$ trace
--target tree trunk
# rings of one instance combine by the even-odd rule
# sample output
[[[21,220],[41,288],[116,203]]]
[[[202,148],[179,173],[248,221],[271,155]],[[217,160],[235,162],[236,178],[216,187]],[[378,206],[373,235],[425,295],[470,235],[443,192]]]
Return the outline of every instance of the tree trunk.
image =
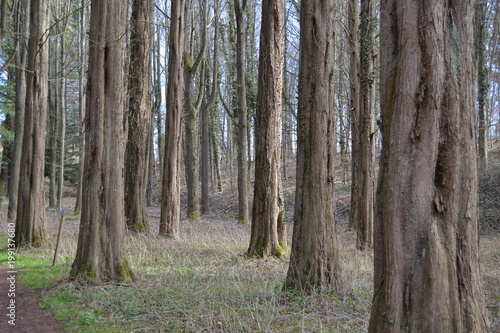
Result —
[[[219,22],[217,13],[219,8],[218,1],[216,0],[214,7],[215,16],[214,33],[214,47],[212,73],[212,82],[211,93],[207,102],[202,106],[201,113],[202,148],[201,151],[201,210],[202,214],[210,214],[209,191],[209,167],[210,161],[209,157],[210,151],[210,115],[211,111],[214,107],[217,95],[218,59],[218,36]]]
[[[66,124],[66,91],[65,60],[65,37],[64,33],[66,30],[67,22],[60,31],[59,40],[60,38],[60,52],[59,56],[60,72],[59,93],[59,114],[61,125],[61,131],[59,139],[60,140],[59,153],[59,174],[57,198],[57,207],[60,212],[64,210],[63,198],[65,159]],[[65,9],[61,14],[66,17]]]
[[[248,189],[247,140],[247,111],[246,92],[245,69],[245,27],[245,13],[247,6],[247,0],[242,0],[242,3],[238,0],[234,0],[234,6],[236,19],[237,33],[236,51],[237,85],[238,112],[237,145],[238,181],[238,195],[239,203],[238,224],[246,224],[249,222]]]
[[[473,25],[475,0],[406,1],[384,0],[381,4],[381,88],[383,144],[377,201],[377,214],[374,238],[374,297],[368,332],[487,332],[487,324],[479,268],[476,126],[474,80]]]
[[[359,0],[349,0],[348,9],[349,31],[350,61],[349,73],[350,83],[350,106],[351,142],[351,185],[350,208],[350,212],[348,228],[357,230],[358,226],[358,218],[361,207],[358,193],[361,193],[359,176],[360,136],[359,129],[360,115],[359,97],[360,95],[360,82],[359,78],[360,72],[360,52],[359,35],[360,15]]]
[[[183,69],[184,63],[183,55],[184,47],[184,0],[172,0],[171,9],[171,21],[169,41],[168,80],[166,100],[167,116],[166,123],[165,156],[163,174],[161,212],[159,234],[166,237],[177,239],[180,237],[179,227],[180,223],[180,165],[182,144],[181,135],[182,101],[183,95],[182,91],[184,87],[184,73]]]
[[[300,55],[299,76],[297,177],[294,224],[292,248],[289,266],[284,288],[303,291],[338,289],[341,285],[340,258],[338,248],[334,215],[335,145],[334,95],[334,66],[335,54],[334,31],[335,15],[334,11],[335,1],[310,0],[301,2],[300,27]]]
[[[358,210],[354,212],[357,226],[357,248],[361,250],[371,248],[372,244],[373,230],[375,185],[374,184],[374,120],[375,98],[374,80],[375,80],[374,66],[375,52],[374,48],[375,30],[375,1],[371,0],[361,0],[359,36],[360,56],[359,86],[360,88],[358,108],[359,106],[359,117],[356,124],[358,128],[357,133],[359,141],[359,146],[357,166],[357,182],[359,186],[359,190],[354,192],[354,198],[350,200],[358,201],[357,206]]]
[[[29,0],[19,1],[17,8],[16,19],[17,30],[19,37],[15,61],[16,63],[16,89],[15,112],[15,131],[14,150],[10,172],[9,189],[8,193],[9,197],[8,214],[8,218],[14,220],[16,217],[20,179],[20,168],[23,145],[23,133],[25,117],[26,85],[26,70],[25,72],[28,51],[26,46],[29,40],[30,4]]]
[[[262,21],[260,43],[259,68],[255,133],[255,176],[251,236],[249,248],[247,252],[249,256],[263,258],[267,256],[273,256],[280,257],[286,250],[286,230],[284,222],[284,204],[281,195],[281,177],[280,173],[281,163],[281,134],[282,98],[284,42],[283,26],[284,22],[284,0],[265,0],[262,4]]]
[[[486,44],[487,40],[487,23],[486,14],[487,0],[478,0],[476,6],[476,13],[475,24],[476,30],[475,41],[477,76],[477,90],[478,122],[478,148],[480,168],[486,169],[488,162],[487,140],[488,134],[488,119],[487,112],[488,108],[489,82],[489,76],[486,51],[487,52]]]
[[[150,89],[151,65],[151,42],[152,30],[151,13],[152,1],[134,0],[132,4],[132,10],[130,22],[131,26],[131,31],[129,48],[130,52],[130,59],[128,75],[128,92],[129,96],[128,111],[128,136],[126,149],[125,180],[125,213],[129,230],[140,231],[148,229],[148,220],[146,210],[146,192],[149,154],[151,123],[151,93]]]
[[[48,45],[45,38],[49,28],[49,6],[47,1],[32,0],[30,11],[30,35],[28,43],[26,82],[26,97],[24,131],[21,161],[19,191],[16,224],[16,246],[42,246],[48,238],[45,216],[44,185],[45,143],[45,134],[47,115],[48,77]]]
[[[82,209],[76,257],[69,275],[93,281],[109,280],[128,281],[133,280],[133,274],[128,264],[125,254],[124,173],[124,97],[124,61],[125,11],[126,3],[118,0],[92,0],[91,5],[90,30],[89,38],[90,42],[86,110],[86,146]]]
[[[85,90],[84,81],[86,70],[85,62],[86,54],[84,50],[85,46],[86,26],[85,0],[81,0],[80,24],[79,47],[79,99],[79,119],[80,123],[79,130],[79,178],[78,182],[77,195],[74,212],[76,214],[80,214],[82,207],[83,175],[84,171],[85,147],[86,142],[85,141]]]

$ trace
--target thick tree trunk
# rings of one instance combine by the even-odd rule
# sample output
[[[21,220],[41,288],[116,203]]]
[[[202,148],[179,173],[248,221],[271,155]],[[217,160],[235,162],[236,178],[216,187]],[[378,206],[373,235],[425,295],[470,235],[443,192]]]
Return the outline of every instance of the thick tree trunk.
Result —
[[[18,3],[16,17],[16,24],[19,37],[15,61],[16,65],[16,89],[15,112],[15,131],[14,150],[10,172],[9,189],[8,193],[9,197],[8,214],[8,218],[14,220],[16,216],[20,179],[20,171],[21,157],[23,146],[23,133],[25,117],[26,85],[26,70],[25,72],[28,51],[26,46],[29,40],[30,4],[30,0],[23,0]]]
[[[169,41],[168,80],[166,100],[167,113],[166,126],[165,155],[163,174],[161,212],[159,234],[163,236],[176,239],[180,237],[179,227],[180,223],[180,165],[182,145],[181,134],[182,103],[183,95],[182,91],[184,87],[184,73],[183,69],[184,63],[183,55],[184,47],[184,0],[173,0],[171,7],[171,21]]]
[[[262,4],[262,21],[260,43],[259,68],[255,133],[255,177],[251,236],[248,255],[262,258],[268,256],[280,257],[286,250],[286,230],[284,222],[284,205],[281,196],[281,152],[280,139],[282,108],[283,56],[283,50],[284,36],[283,32],[284,12],[284,0],[265,0]]]
[[[119,0],[92,0],[91,4],[89,64],[86,107],[86,146],[82,209],[76,257],[71,270],[71,276],[94,281],[109,280],[128,281],[134,278],[125,256],[124,173],[124,130],[123,126],[124,116],[124,72],[123,67],[124,59],[125,11],[126,3]]]
[[[249,220],[248,193],[248,176],[247,153],[247,111],[245,71],[245,27],[245,13],[247,6],[247,0],[242,0],[242,3],[238,0],[234,0],[234,6],[236,19],[237,33],[236,51],[237,85],[237,91],[238,107],[237,116],[238,120],[237,135],[237,153],[238,175],[238,197],[239,203],[238,224],[247,224]]]
[[[126,149],[125,180],[125,213],[129,230],[140,231],[148,229],[148,220],[146,210],[146,184],[148,169],[151,123],[151,93],[150,89],[151,65],[151,42],[152,30],[151,13],[152,1],[134,0],[132,4],[132,10],[130,22],[131,26],[131,32],[129,49],[130,53],[130,60],[128,74],[128,92],[129,96],[128,111],[128,136]]]
[[[19,191],[16,224],[16,246],[42,246],[48,238],[45,216],[44,174],[45,154],[45,132],[47,116],[48,76],[48,45],[46,41],[49,25],[49,6],[47,2],[38,0],[32,0],[30,11],[30,33],[27,58],[25,119],[24,126],[23,146],[21,160]]]
[[[301,2],[300,23],[301,27],[300,42],[298,131],[297,182],[292,250],[289,267],[284,288],[303,291],[337,289],[341,286],[340,259],[339,255],[334,216],[335,140],[334,101],[334,61],[335,57],[334,28],[335,16],[334,9],[335,1],[310,0]]]
[[[473,25],[475,0],[404,1],[382,0],[381,5],[381,88],[383,143],[377,202],[378,207],[374,241],[375,271],[374,278],[374,296],[369,328],[369,332],[487,332],[487,324],[479,271],[476,127],[474,80]]]

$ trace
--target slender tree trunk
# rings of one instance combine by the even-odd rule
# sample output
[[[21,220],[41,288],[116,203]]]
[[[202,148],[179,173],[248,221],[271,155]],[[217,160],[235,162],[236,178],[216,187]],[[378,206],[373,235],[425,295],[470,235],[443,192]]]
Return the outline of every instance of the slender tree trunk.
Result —
[[[382,0],[381,5],[381,96],[383,144],[377,201],[377,214],[374,242],[374,297],[368,332],[487,332],[487,320],[483,301],[479,262],[476,125],[474,82],[473,24],[475,0],[400,1]]]
[[[351,142],[351,181],[350,212],[348,228],[357,230],[360,207],[359,193],[361,192],[359,175],[360,137],[359,128],[360,118],[360,98],[360,82],[359,78],[360,72],[360,52],[359,35],[360,15],[359,0],[349,0],[348,7],[349,33],[350,65],[349,69],[350,87],[350,106]]]
[[[124,54],[126,18],[125,13],[126,2],[118,0],[92,0],[91,5],[90,30],[89,38],[90,42],[86,110],[86,146],[82,209],[76,257],[69,275],[93,281],[111,280],[120,281],[129,281],[133,279],[133,274],[126,259],[124,242],[126,229],[124,199],[124,144],[125,140],[124,127]]]
[[[80,24],[79,47],[79,98],[79,119],[80,123],[79,128],[79,177],[76,202],[74,211],[76,215],[81,212],[82,206],[83,176],[84,172],[85,148],[86,143],[85,138],[85,72],[86,74],[85,57],[86,53],[84,50],[85,46],[86,26],[85,0],[81,0]]]
[[[218,40],[219,42],[218,33],[219,26],[218,13],[219,7],[218,0],[216,0],[214,7],[215,16],[214,33],[214,47],[212,73],[212,84],[211,93],[207,102],[202,106],[201,113],[202,142],[201,157],[201,210],[202,214],[206,214],[210,213],[209,180],[209,167],[210,161],[209,157],[210,151],[210,115],[211,111],[214,107],[217,95],[218,61]]]
[[[60,42],[60,52],[59,56],[60,72],[61,78],[60,76],[59,99],[59,115],[61,123],[61,131],[59,139],[60,140],[59,151],[59,176],[57,198],[57,206],[59,211],[63,211],[64,207],[63,202],[64,174],[65,164],[64,166],[65,158],[66,125],[66,80],[64,59],[66,55],[65,52],[65,37],[64,32],[66,29],[67,24],[66,23],[60,33],[62,34],[59,36]],[[65,11],[62,11],[63,15],[66,15]]]
[[[375,27],[375,1],[371,0],[361,0],[359,36],[360,56],[359,86],[360,88],[358,108],[359,106],[359,118],[357,124],[358,129],[357,133],[359,141],[358,161],[356,162],[357,166],[357,181],[359,188],[357,192],[354,192],[354,201],[358,201],[358,210],[354,212],[357,226],[357,248],[361,250],[371,248],[372,244],[373,230],[375,186],[374,181],[374,121],[375,93],[374,82],[375,78],[374,67],[375,52],[374,49]]]
[[[246,93],[245,70],[245,30],[246,26],[245,21],[245,13],[247,6],[247,0],[234,0],[234,6],[236,19],[237,33],[237,53],[236,57],[237,77],[238,114],[237,141],[238,185],[239,211],[238,216],[238,224],[246,224],[249,222],[248,189],[247,140],[247,110]]]
[[[281,177],[280,173],[281,163],[281,134],[283,66],[284,56],[283,44],[284,40],[283,28],[284,18],[284,0],[264,0],[262,4],[262,24],[261,28],[257,101],[255,132],[255,177],[251,236],[248,255],[263,258],[267,256],[273,256],[280,257],[286,250],[286,230],[284,220],[284,206],[281,194]]]
[[[132,4],[130,46],[130,60],[128,74],[128,136],[126,149],[125,180],[125,213],[129,230],[140,231],[148,229],[148,220],[146,210],[146,192],[149,155],[151,124],[151,93],[150,89],[151,67],[151,38],[152,34],[151,9],[153,4],[151,0],[133,0]]]
[[[28,45],[26,84],[26,97],[24,131],[20,173],[19,191],[16,224],[16,246],[41,246],[47,241],[48,236],[45,218],[44,185],[45,141],[45,132],[47,116],[48,76],[48,48],[47,37],[49,25],[49,7],[47,1],[32,0],[30,10],[30,33]]]
[[[163,173],[161,212],[159,234],[166,237],[177,239],[180,237],[179,227],[180,223],[180,165],[182,145],[181,134],[182,103],[184,83],[184,73],[183,69],[184,63],[183,55],[184,47],[184,0],[172,0],[171,9],[171,21],[169,41],[168,80],[166,100],[167,114],[166,124],[165,157]]]
[[[284,288],[302,291],[338,289],[341,285],[341,270],[334,215],[335,147],[334,96],[334,75],[335,45],[334,41],[335,1],[312,0],[301,2],[300,26],[299,95],[298,124],[297,181],[292,251]]]
[[[15,112],[15,128],[14,151],[10,173],[9,189],[8,193],[9,197],[8,218],[14,220],[16,217],[20,179],[20,168],[23,145],[23,135],[25,116],[26,86],[26,81],[27,45],[29,40],[30,4],[30,0],[23,0],[18,3],[16,18],[16,30],[19,34],[18,44],[15,61],[16,65],[16,89]]]
[[[488,164],[487,138],[488,136],[488,117],[487,113],[488,107],[489,81],[489,77],[487,59],[487,50],[486,46],[487,38],[487,22],[486,18],[487,2],[486,0],[478,0],[476,6],[476,19],[475,24],[476,30],[475,41],[477,76],[477,95],[478,117],[479,124],[478,125],[478,148],[480,168],[485,169]]]

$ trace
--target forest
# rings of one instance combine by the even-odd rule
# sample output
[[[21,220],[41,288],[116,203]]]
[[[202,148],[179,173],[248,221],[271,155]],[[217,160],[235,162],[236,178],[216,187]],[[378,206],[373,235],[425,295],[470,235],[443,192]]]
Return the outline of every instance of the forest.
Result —
[[[127,0],[0,0],[0,277],[0,332],[155,332],[500,332],[500,1],[496,0]],[[27,299],[47,317],[21,312]]]

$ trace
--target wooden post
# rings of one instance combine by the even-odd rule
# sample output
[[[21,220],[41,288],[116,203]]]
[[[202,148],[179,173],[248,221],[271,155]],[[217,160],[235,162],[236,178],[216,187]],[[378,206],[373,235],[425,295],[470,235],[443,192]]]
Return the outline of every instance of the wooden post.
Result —
[[[61,211],[60,216],[61,217],[60,222],[56,244],[53,261],[52,263],[52,267],[54,267],[56,263],[59,245],[62,232],[62,230],[65,218],[65,212],[63,211]]]

